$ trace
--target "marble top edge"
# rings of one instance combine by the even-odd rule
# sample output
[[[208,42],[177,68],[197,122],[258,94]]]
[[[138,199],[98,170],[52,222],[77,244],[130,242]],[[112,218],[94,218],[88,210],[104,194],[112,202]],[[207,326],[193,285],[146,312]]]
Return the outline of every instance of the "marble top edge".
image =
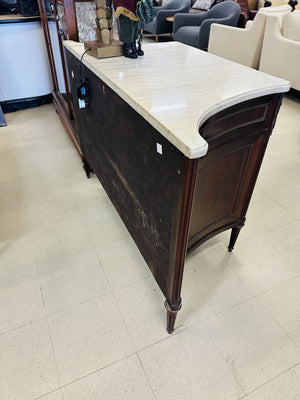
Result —
[[[198,131],[202,125],[212,116],[218,112],[235,105],[237,104],[235,98],[231,98],[221,104],[219,110],[217,105],[213,106],[204,113],[201,116],[198,121],[197,126]],[[285,93],[290,89],[290,85],[288,84],[285,86],[279,86],[276,88],[272,87],[268,88],[266,88],[262,96],[270,95],[270,94],[279,93]],[[241,103],[250,99],[249,94],[250,93],[245,93],[244,96],[240,96],[240,103]],[[261,97],[261,96],[257,96],[257,97]]]
[[[83,56],[82,62],[105,83],[109,86],[122,98],[187,157],[192,159],[204,156],[208,150],[208,143],[199,135],[198,131],[202,124],[214,114],[234,105],[258,97],[271,94],[287,92],[290,88],[289,82],[232,62],[177,42],[151,43],[144,44],[145,56],[138,60],[131,60],[121,57],[98,59],[88,55]],[[75,56],[80,59],[84,52],[84,44],[71,41],[64,41],[64,46]],[[176,85],[181,76],[188,76],[188,81],[186,85]],[[165,50],[157,53],[158,48]]]

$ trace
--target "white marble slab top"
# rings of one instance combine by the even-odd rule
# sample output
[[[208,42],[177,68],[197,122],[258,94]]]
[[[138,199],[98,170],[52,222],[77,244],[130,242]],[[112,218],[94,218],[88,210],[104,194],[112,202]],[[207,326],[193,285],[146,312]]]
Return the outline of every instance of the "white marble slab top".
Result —
[[[209,117],[226,108],[244,101],[269,94],[287,92],[290,87],[289,82],[233,62],[224,59],[178,42],[169,42],[165,43],[148,43],[143,45],[144,56],[134,60],[123,57],[117,57],[102,59],[97,59],[86,54],[83,58],[83,63],[142,116],[188,158],[196,158],[204,156],[208,149],[208,143],[198,134],[198,129]],[[84,50],[83,43],[64,41],[65,47],[80,60]]]

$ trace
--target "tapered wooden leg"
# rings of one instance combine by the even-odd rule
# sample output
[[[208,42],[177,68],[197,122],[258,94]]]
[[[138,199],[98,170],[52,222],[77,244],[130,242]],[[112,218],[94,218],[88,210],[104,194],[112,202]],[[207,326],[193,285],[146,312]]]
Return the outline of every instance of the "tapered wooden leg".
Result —
[[[155,39],[157,43],[158,41],[158,35],[155,35]]]
[[[87,178],[90,178],[90,173],[93,172],[93,169],[92,169],[87,161],[84,156],[82,156],[83,168],[85,171]]]
[[[231,253],[233,249],[239,234],[242,227],[243,226],[239,226],[232,229],[229,245],[228,248],[229,253],[230,251]]]
[[[174,330],[174,327],[177,314],[177,313],[181,308],[182,307],[181,298],[180,298],[179,302],[176,303],[171,305],[167,302],[167,299],[165,302],[165,307],[167,310],[167,331],[170,335]]]

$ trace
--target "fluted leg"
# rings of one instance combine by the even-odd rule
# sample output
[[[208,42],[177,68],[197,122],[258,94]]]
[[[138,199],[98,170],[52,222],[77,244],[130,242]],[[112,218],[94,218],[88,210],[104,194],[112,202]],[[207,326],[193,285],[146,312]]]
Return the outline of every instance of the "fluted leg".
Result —
[[[167,310],[167,331],[170,335],[174,330],[174,327],[177,314],[177,313],[181,308],[182,307],[181,298],[180,298],[179,302],[171,304],[171,306],[167,301],[166,299],[165,303],[165,307]]]

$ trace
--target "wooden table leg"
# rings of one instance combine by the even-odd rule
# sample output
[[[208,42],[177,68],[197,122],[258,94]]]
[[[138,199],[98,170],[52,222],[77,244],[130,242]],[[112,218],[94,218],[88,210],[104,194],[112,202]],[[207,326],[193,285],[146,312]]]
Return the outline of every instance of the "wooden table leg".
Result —
[[[232,230],[229,244],[228,249],[229,252],[232,252],[233,249],[239,234],[241,229],[244,226],[242,225],[243,226],[238,226],[233,228]]]
[[[174,327],[177,314],[177,312],[181,309],[182,305],[181,298],[180,298],[179,302],[175,304],[170,305],[166,300],[164,304],[167,311],[167,331],[170,335],[174,330]]]

